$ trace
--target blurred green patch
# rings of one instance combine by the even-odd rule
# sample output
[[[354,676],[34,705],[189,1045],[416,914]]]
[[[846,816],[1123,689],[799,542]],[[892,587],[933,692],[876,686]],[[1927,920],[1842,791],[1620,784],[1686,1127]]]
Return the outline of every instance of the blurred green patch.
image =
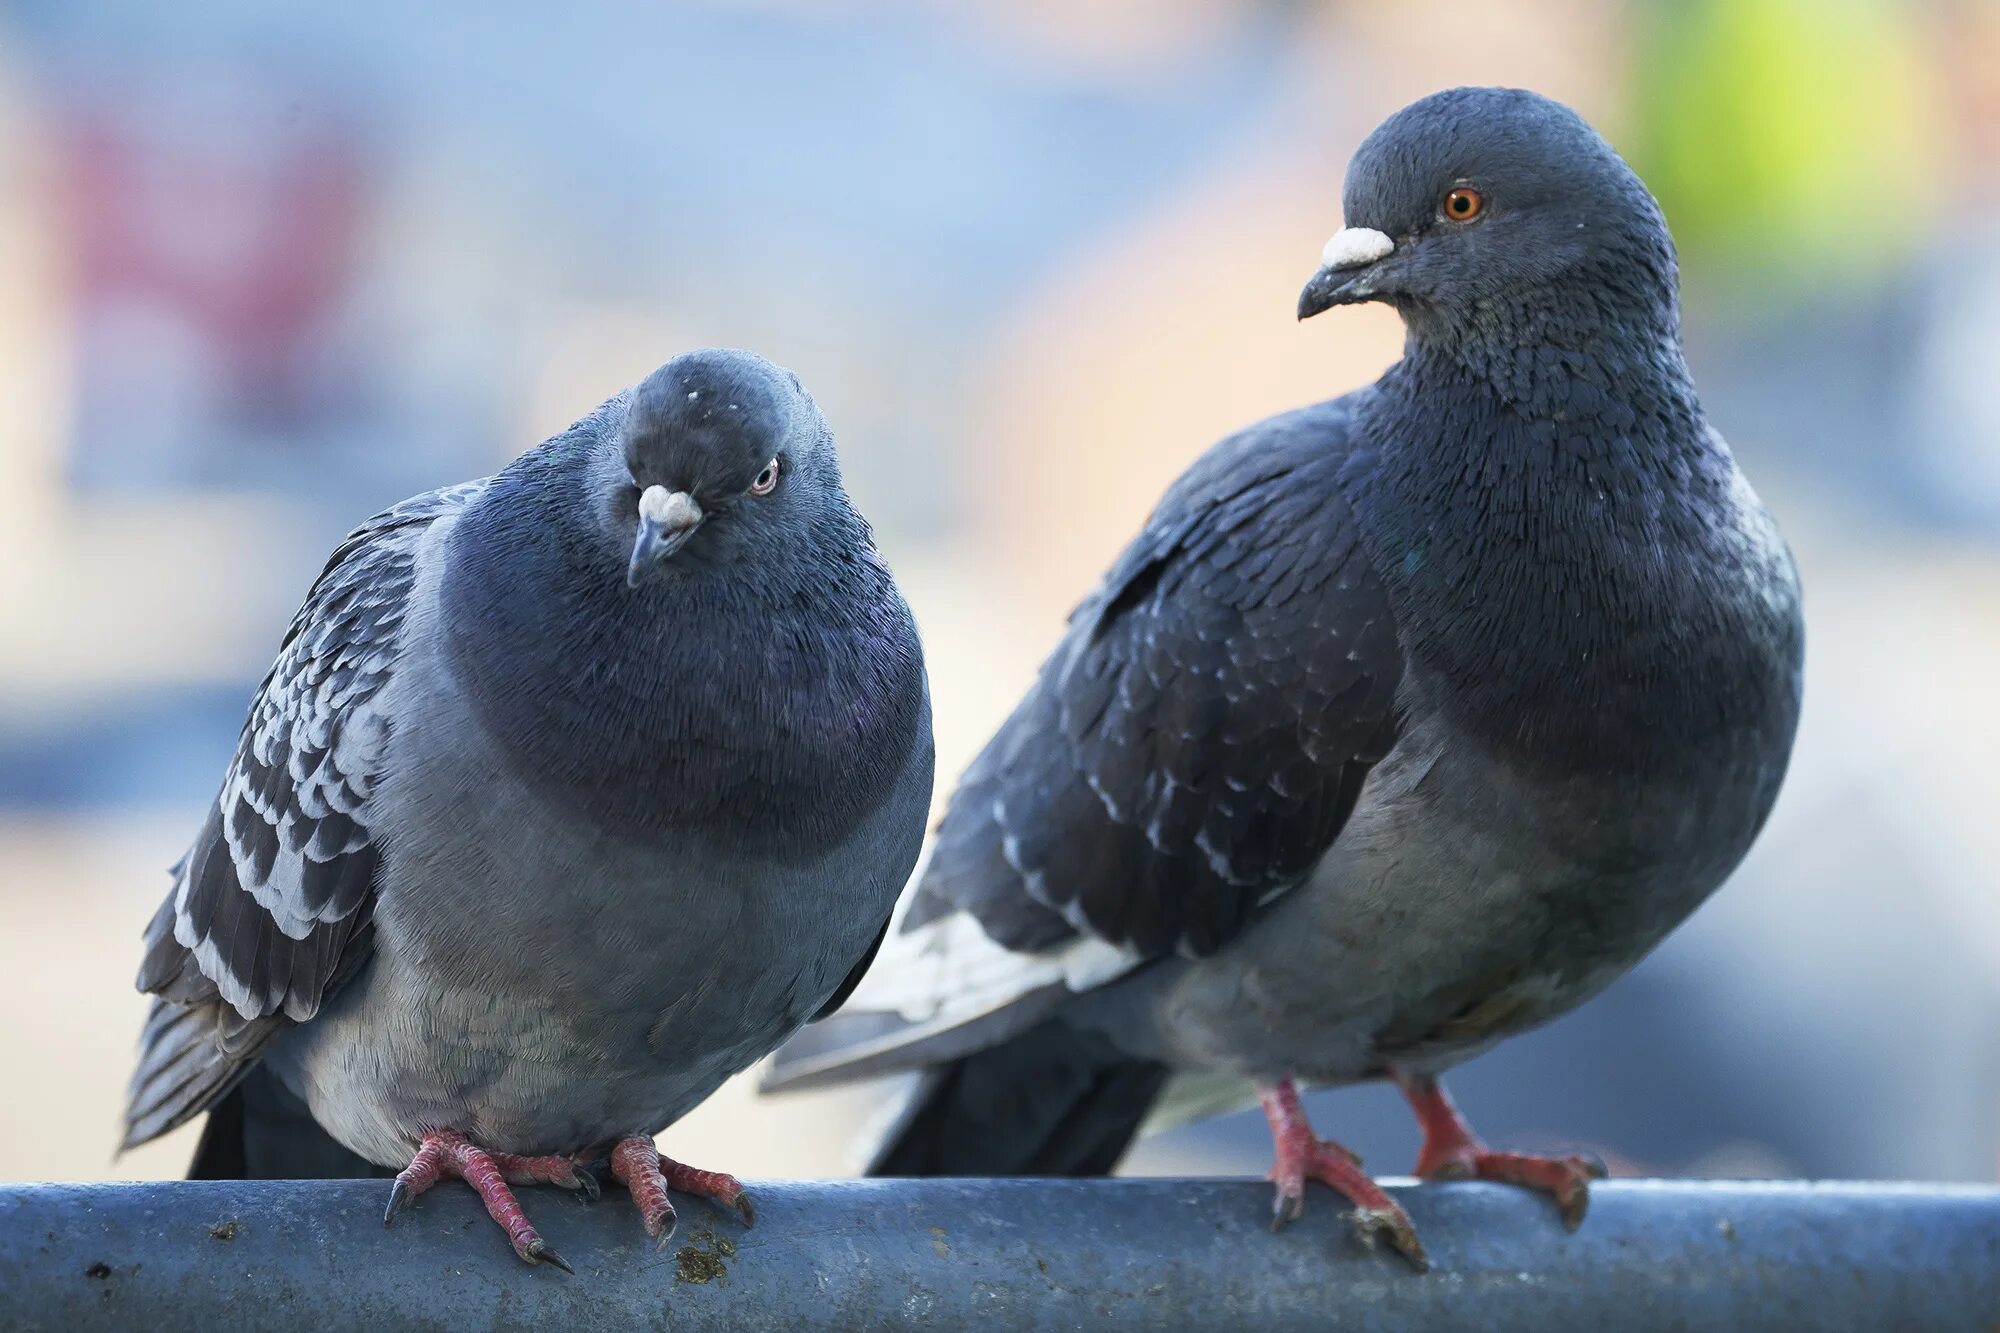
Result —
[[[1632,12],[1634,92],[1623,147],[1665,207],[1691,284],[1742,298],[1865,290],[1922,246],[1941,198],[1935,117],[1922,72],[1920,15],[1914,5],[1879,0],[1652,0]]]

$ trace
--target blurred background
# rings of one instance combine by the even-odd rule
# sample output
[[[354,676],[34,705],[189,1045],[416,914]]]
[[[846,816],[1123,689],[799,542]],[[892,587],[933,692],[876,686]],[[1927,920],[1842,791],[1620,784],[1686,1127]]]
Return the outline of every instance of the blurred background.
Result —
[[[747,345],[798,371],[836,424],[850,483],[914,604],[931,653],[941,777],[955,775],[1024,688],[1063,619],[1176,473],[1228,429],[1368,382],[1399,353],[1399,325],[1379,306],[1295,325],[1294,300],[1337,216],[1343,163],[1372,125],[1414,97],[1457,83],[1523,84],[1575,104],[1625,152],[1661,197],[1683,252],[1688,349],[1709,408],[1795,544],[1809,596],[1808,706],[1790,784],[1765,837],[1733,883],[1643,966],[1591,1005],[1462,1069],[1454,1091],[1489,1138],[1507,1147],[1588,1146],[1629,1172],[1994,1179],[2000,1170],[2000,375],[2000,6],[1985,0],[1310,3],[1305,0],[758,0],[754,3],[573,0],[561,5],[16,0],[0,6],[0,1013],[0,1179],[176,1175],[194,1128],[113,1162],[121,1095],[144,1003],[132,988],[140,934],[218,782],[248,701],[305,586],[348,526],[405,495],[490,471],[682,349]],[[763,1101],[740,1079],[665,1137],[676,1156],[751,1176],[843,1174],[878,1094],[863,1090]],[[1146,1141],[1129,1171],[1263,1173],[1269,1140],[1253,1111]],[[1315,1122],[1390,1172],[1408,1169],[1417,1134],[1393,1092],[1370,1087],[1314,1094]]]

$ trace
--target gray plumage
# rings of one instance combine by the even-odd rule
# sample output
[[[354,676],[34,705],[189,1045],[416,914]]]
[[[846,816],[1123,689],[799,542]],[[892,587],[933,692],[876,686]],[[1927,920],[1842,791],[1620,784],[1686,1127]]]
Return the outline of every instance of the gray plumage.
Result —
[[[842,488],[830,432],[794,376],[746,352],[683,355],[493,477],[412,499],[367,522],[342,543],[309,594],[256,701],[218,798],[150,928],[139,987],[156,995],[129,1098],[128,1147],[219,1106],[197,1173],[320,1174],[347,1159],[300,1133],[238,1135],[244,1119],[321,1126],[340,1149],[383,1168],[405,1164],[427,1128],[455,1128],[494,1151],[565,1154],[664,1128],[834,1000],[873,947],[918,852],[933,776],[929,705],[920,648],[908,610]]]
[[[1301,298],[1300,317],[1363,299],[1395,304],[1408,329],[1405,357],[1370,388],[1261,422],[1217,445],[1170,489],[1139,536],[1076,613],[1033,688],[963,777],[881,959],[846,1010],[781,1050],[770,1086],[807,1085],[902,1068],[929,1071],[874,1162],[892,1175],[1108,1171],[1176,1073],[1341,1083],[1399,1073],[1425,1077],[1577,1005],[1631,966],[1715,889],[1745,853],[1777,795],[1798,716],[1803,638],[1796,579],[1786,546],[1702,412],[1680,351],[1674,251],[1656,204],[1627,165],[1573,112],[1527,92],[1464,88],[1415,103],[1371,134],[1348,170],[1344,232]]]

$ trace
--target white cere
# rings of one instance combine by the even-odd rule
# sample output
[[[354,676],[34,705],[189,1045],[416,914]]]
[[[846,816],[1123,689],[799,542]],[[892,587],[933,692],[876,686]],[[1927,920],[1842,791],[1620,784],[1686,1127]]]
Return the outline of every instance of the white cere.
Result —
[[[1322,255],[1323,268],[1343,268],[1376,261],[1390,254],[1393,249],[1393,241],[1386,234],[1370,228],[1344,227],[1326,242]]]
[[[646,488],[639,497],[638,511],[642,518],[662,526],[683,526],[700,517],[700,509],[692,497],[685,492],[676,491],[670,492],[665,486],[656,484]]]

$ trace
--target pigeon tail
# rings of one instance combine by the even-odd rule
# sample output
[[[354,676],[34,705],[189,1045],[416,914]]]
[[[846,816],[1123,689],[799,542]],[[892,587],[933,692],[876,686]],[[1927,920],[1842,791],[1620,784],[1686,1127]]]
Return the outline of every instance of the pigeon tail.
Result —
[[[315,1121],[307,1107],[262,1066],[254,1067],[212,1107],[187,1172],[189,1180],[246,1179],[347,1179],[385,1177],[395,1174],[340,1145]]]
[[[1101,1037],[1052,1019],[1005,1042],[930,1068],[867,1167],[871,1176],[1093,1176],[1110,1174],[1131,1143],[1169,1076],[1166,1066],[1121,1055]]]

